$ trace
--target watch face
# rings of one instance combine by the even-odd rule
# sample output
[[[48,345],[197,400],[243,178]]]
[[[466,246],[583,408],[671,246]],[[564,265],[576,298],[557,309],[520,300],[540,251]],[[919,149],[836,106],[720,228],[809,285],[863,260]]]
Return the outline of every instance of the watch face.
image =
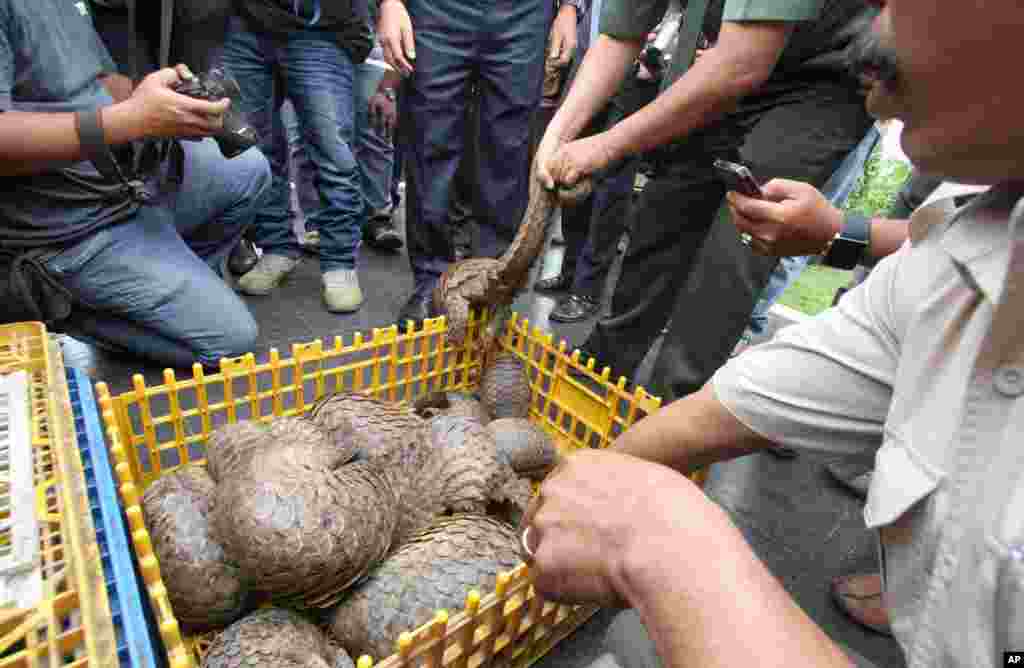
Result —
[[[866,246],[863,242],[840,237],[835,239],[829,251],[828,258],[828,264],[834,267],[844,269],[852,269],[860,263]]]

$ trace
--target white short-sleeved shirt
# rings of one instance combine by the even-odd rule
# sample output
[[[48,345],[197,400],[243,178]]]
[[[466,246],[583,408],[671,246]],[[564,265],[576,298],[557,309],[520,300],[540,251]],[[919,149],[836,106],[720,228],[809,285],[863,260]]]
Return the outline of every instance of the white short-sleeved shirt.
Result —
[[[867,526],[879,531],[887,603],[895,636],[903,648],[909,666],[1002,666],[1002,652],[1024,649],[1024,400],[1024,187],[996,187],[957,210],[952,199],[938,200],[919,209],[911,219],[910,240],[896,253],[880,262],[865,282],[845,295],[838,306],[807,322],[783,329],[775,339],[731,360],[712,380],[717,397],[742,423],[776,442],[834,453],[874,453],[875,470],[864,513]]]

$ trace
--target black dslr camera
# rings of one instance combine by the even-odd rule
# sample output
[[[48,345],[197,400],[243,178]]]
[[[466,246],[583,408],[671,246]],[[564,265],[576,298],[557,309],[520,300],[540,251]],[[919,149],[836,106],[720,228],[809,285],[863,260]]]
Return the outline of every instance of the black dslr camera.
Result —
[[[224,116],[222,129],[213,136],[224,156],[230,160],[258,143],[258,137],[255,131],[247,121],[244,115],[235,110],[240,100],[240,89],[237,82],[219,69],[212,69],[206,74],[182,81],[172,87],[177,93],[199,99],[210,101],[217,101],[226,97],[231,99],[232,103]]]

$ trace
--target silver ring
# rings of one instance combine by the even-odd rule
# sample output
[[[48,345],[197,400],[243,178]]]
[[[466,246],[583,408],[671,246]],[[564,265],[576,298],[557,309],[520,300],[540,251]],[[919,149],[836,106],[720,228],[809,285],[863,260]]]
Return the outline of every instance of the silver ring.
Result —
[[[741,241],[745,246],[750,247],[752,244],[753,239],[751,235],[746,233],[741,233],[740,236]]]
[[[521,546],[523,551],[530,559],[534,559],[534,552],[530,548],[528,542],[528,536],[532,526],[528,525],[523,531],[521,538]]]

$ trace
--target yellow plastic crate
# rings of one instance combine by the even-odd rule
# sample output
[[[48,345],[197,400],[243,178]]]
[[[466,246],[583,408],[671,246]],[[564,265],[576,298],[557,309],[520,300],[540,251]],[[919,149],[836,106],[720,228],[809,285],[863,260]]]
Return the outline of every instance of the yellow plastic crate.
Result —
[[[61,353],[41,322],[0,325],[0,374],[27,371],[29,380],[30,435],[40,548],[35,566],[42,579],[42,599],[38,605],[25,609],[3,609],[0,613],[0,668],[48,666],[117,666],[116,639],[105,584],[102,562],[87,494],[85,477],[77,443],[72,409]]]
[[[171,609],[140,506],[140,495],[154,480],[186,463],[204,460],[203,444],[212,429],[226,422],[306,413],[317,399],[332,391],[362,391],[392,402],[410,401],[429,391],[466,389],[475,386],[481,370],[480,334],[489,317],[473,317],[465,349],[443,346],[444,318],[424,321],[422,329],[400,333],[396,326],[374,330],[369,338],[357,333],[347,346],[339,337],[326,347],[322,340],[292,345],[291,358],[284,358],[273,348],[266,363],[257,364],[253,354],[221,362],[219,373],[208,375],[196,364],[191,378],[178,379],[172,370],[164,371],[164,384],[149,388],[140,374],[133,377],[134,389],[113,397],[104,383],[97,384],[97,393],[137,556],[171,668],[197,667],[210,639],[206,636],[185,638]],[[521,564],[510,572],[500,574],[494,592],[467,591],[466,609],[450,617],[447,611],[439,611],[433,620],[396,638],[396,652],[378,664],[387,668],[410,665],[482,668],[493,665],[529,666],[598,611],[593,606],[568,606],[545,601],[535,595],[526,565]],[[660,400],[641,389],[627,390],[625,377],[612,384],[609,369],[596,372],[594,359],[581,364],[579,351],[568,353],[566,345],[513,315],[500,341],[502,349],[516,353],[527,365],[532,388],[531,419],[544,427],[564,452],[582,447],[604,447],[635,420],[659,408]],[[604,388],[601,395],[569,374],[573,368]],[[360,656],[359,668],[371,668],[374,659]]]

